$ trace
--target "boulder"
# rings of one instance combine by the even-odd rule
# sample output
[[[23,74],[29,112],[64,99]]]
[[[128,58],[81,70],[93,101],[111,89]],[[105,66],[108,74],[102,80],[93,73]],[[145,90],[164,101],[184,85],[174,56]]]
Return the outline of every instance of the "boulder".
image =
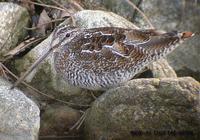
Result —
[[[163,78],[159,79],[155,78],[147,79],[137,79],[129,81],[126,85],[116,88],[108,90],[105,94],[101,95],[93,104],[86,118],[85,123],[85,135],[87,140],[95,140],[104,139],[109,140],[113,139],[122,140],[140,140],[153,139],[157,140],[162,138],[163,139],[177,140],[178,139],[199,139],[200,137],[200,83],[196,81],[190,77],[185,77],[181,78]]]
[[[154,62],[147,67],[146,71],[142,72],[138,77],[139,78],[176,78],[177,76],[174,70],[173,69],[168,63],[166,59],[161,59],[159,60]]]
[[[136,15],[137,12],[136,11],[129,3],[128,5],[128,2],[124,0],[93,0],[87,1],[89,0],[83,0],[82,3],[86,9],[100,10],[111,11],[131,21],[134,21],[134,19]],[[129,0],[132,2],[136,5],[138,5],[142,2],[139,0]]]
[[[24,29],[25,26],[26,28],[28,24],[30,19],[28,12],[26,9],[18,5],[12,3],[2,2],[0,4],[0,18],[1,16],[0,25],[0,51],[0,59],[2,59],[1,57],[6,54],[9,50],[17,45],[25,36],[27,32],[28,31]]]
[[[107,27],[117,27],[128,28],[137,29],[138,27],[129,21],[122,17],[114,13],[110,12],[103,11],[99,10],[82,10],[84,11],[77,12],[74,16],[74,20],[76,24],[76,26],[84,28],[90,28]]]
[[[67,106],[61,105],[56,105],[48,107],[42,115],[41,117],[41,121],[40,136],[50,136],[48,135],[61,136],[68,135],[70,130],[75,123],[77,122],[81,115],[79,111],[71,108]],[[80,131],[74,131],[74,135],[78,133]]]
[[[10,90],[11,84],[5,80],[1,77],[0,78],[0,128],[0,139],[3,140],[38,140],[38,135],[40,124],[40,111],[37,105],[23,94],[23,92],[17,89]]]

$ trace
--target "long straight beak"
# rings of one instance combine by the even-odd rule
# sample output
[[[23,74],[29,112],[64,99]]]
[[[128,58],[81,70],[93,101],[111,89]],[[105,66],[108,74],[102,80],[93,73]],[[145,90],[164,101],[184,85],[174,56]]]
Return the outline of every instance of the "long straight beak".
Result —
[[[16,82],[12,85],[11,89],[13,89],[25,79],[28,75],[30,73],[35,69],[33,68],[36,68],[38,64],[39,64],[48,56],[51,51],[52,53],[53,48],[51,46],[50,49],[43,55],[38,59],[37,58],[36,63],[35,61],[29,69],[28,67],[28,69]]]
[[[35,61],[29,69],[28,67],[28,70],[14,83],[11,87],[11,89],[14,89],[17,85],[18,87],[18,83],[19,85],[29,74],[30,73],[36,68],[38,64],[39,64],[53,51],[54,47],[53,45],[52,47],[55,38],[54,37],[56,31],[55,29],[52,35],[52,40],[51,41],[49,50],[43,55],[38,59],[37,58],[36,63]],[[56,44],[55,46],[57,46]]]

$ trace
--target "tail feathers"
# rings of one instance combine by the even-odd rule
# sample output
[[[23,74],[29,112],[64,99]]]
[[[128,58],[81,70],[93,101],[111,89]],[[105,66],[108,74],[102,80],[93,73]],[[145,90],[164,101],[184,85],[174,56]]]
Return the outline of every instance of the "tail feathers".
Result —
[[[148,54],[152,55],[153,54],[157,55],[161,55],[163,56],[174,50],[178,45],[178,44],[183,42],[184,40],[193,36],[195,34],[191,32],[186,32],[178,33],[177,31],[173,31],[171,32],[163,33],[162,35],[158,36],[156,36],[152,38],[148,41],[140,44],[138,44],[138,46],[144,48],[148,53]]]

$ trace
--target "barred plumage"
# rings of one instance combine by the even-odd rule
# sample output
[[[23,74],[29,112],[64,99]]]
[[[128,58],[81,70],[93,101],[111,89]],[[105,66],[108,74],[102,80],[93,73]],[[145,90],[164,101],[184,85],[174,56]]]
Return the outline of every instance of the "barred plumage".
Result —
[[[173,32],[167,33],[160,32],[157,30],[149,29],[151,30],[144,30],[126,29],[109,27],[90,29],[76,29],[73,33],[73,29],[69,29],[71,27],[66,27],[66,31],[65,34],[67,34],[67,30],[69,30],[72,35],[69,41],[65,40],[66,42],[57,48],[58,50],[56,55],[55,53],[55,67],[58,73],[62,75],[66,81],[70,84],[84,88],[96,90],[101,89],[106,89],[124,83],[132,78],[146,66],[152,62],[160,58],[165,56],[178,46],[177,45],[182,40],[186,37],[183,36],[184,33]],[[192,36],[192,33],[188,36],[188,37]],[[73,72],[74,76],[70,76]],[[59,38],[62,40],[62,37]]]
[[[27,71],[20,79],[15,85],[19,83],[37,64],[41,62],[43,58],[47,56],[51,51],[54,51],[54,58],[55,68],[57,72],[64,78],[66,82],[72,85],[80,87],[94,90],[105,89],[116,86],[125,82],[131,79],[138,73],[146,66],[152,62],[157,60],[165,56],[175,49],[178,45],[180,43],[185,39],[194,35],[190,32],[177,33],[179,32],[165,32],[153,29],[141,30],[143,29],[128,29],[112,27],[106,27],[89,29],[85,29],[66,26],[62,25],[63,26],[58,27],[54,32],[50,50]]]

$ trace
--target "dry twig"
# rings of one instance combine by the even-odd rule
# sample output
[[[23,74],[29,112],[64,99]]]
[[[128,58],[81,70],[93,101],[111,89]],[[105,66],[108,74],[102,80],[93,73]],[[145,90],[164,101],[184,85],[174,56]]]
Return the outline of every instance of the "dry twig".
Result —
[[[52,2],[61,8],[65,9],[65,11],[67,11],[66,7],[61,4],[58,2],[54,0],[51,0]]]
[[[76,128],[77,131],[81,126],[85,120],[86,116],[88,112],[88,108],[84,113],[83,111],[83,114],[75,124],[69,129],[70,131]]]
[[[126,2],[139,12],[142,16],[147,22],[151,28],[155,28],[154,27],[150,21],[144,13],[133,3],[129,0],[126,0]]]
[[[33,37],[26,40],[20,43],[18,46],[11,50],[7,53],[4,55],[4,60],[3,58],[2,62],[5,62],[9,60],[10,59],[11,59],[17,55],[18,55],[31,47],[34,43],[38,43],[46,38],[46,36],[42,36],[44,37]]]
[[[49,21],[51,22],[47,22],[42,24],[38,24],[37,27],[33,27],[29,28],[27,27],[23,27],[27,30],[35,30],[42,26],[47,24],[56,22],[66,20],[63,18],[58,18],[60,19],[56,19]]]
[[[63,11],[65,11],[65,9],[55,6],[51,5],[44,4],[31,1],[27,1],[25,2],[29,3],[41,6],[50,8],[57,9]]]
[[[71,1],[70,3],[74,5],[75,7],[76,5],[76,9],[77,7],[80,11],[83,10],[85,9],[81,6],[75,1]]]

